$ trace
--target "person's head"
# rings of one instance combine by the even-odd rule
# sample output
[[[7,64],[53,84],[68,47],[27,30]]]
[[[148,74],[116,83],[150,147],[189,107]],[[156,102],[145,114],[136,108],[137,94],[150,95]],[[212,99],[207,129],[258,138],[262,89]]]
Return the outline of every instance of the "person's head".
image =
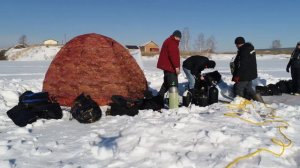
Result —
[[[172,35],[173,35],[176,40],[180,41],[180,40],[182,36],[181,32],[179,30],[175,30]]]
[[[216,64],[215,61],[211,60],[209,60],[206,66],[206,68],[215,68]]]
[[[300,51],[300,40],[297,44],[297,49],[299,49]]]
[[[235,40],[235,44],[237,48],[238,48],[245,44],[245,39],[242,37],[237,37]]]

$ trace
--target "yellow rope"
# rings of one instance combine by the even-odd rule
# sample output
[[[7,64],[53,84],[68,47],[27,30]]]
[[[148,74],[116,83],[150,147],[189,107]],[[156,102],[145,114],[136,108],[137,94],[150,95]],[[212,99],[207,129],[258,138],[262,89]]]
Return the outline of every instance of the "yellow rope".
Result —
[[[256,122],[240,117],[240,115],[244,113],[242,112],[232,112],[224,114],[226,116],[234,118],[237,118],[250,124],[252,124],[258,126],[262,126],[271,123],[282,123],[282,125],[278,126],[277,127],[279,132],[287,143],[285,143],[281,140],[274,138],[270,139],[274,144],[280,146],[282,150],[278,153],[277,153],[266,148],[260,148],[253,152],[249,154],[242,156],[238,157],[231,162],[225,167],[227,168],[231,168],[236,164],[242,160],[248,159],[264,151],[272,154],[277,157],[279,157],[283,155],[286,149],[286,148],[291,146],[292,142],[282,131],[282,129],[287,129],[288,125],[289,126],[288,122],[287,122],[283,120],[275,120],[276,118],[280,118],[275,115],[275,109],[273,109],[265,104],[265,107],[269,108],[272,110],[270,118],[275,119],[273,120],[268,120],[261,122]],[[245,100],[238,105],[229,105],[229,108],[233,109],[234,108],[245,111],[246,107],[250,104],[254,107],[253,103],[249,100]]]

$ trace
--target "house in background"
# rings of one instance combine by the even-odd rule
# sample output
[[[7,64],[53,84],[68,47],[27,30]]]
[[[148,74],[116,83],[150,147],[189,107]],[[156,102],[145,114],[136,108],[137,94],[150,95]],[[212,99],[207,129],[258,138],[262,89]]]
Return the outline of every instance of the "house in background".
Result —
[[[54,46],[58,45],[58,41],[51,39],[47,39],[49,40],[45,40],[43,43],[43,45],[48,46]]]
[[[140,49],[137,45],[125,45],[126,48],[130,51],[131,50],[135,50]]]
[[[147,42],[141,45],[140,48],[142,53],[158,53],[159,51],[159,47],[155,42],[151,41]]]

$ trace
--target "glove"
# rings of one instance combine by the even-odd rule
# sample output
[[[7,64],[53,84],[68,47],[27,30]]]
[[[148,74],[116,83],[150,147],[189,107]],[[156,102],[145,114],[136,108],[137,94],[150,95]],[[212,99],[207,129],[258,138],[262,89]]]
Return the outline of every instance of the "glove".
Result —
[[[240,77],[239,76],[235,76],[234,78],[233,76],[233,80],[235,83],[239,83],[240,81]]]
[[[290,67],[288,65],[286,68],[286,72],[290,73],[289,72]]]
[[[201,80],[205,80],[204,76],[200,74],[199,79]]]

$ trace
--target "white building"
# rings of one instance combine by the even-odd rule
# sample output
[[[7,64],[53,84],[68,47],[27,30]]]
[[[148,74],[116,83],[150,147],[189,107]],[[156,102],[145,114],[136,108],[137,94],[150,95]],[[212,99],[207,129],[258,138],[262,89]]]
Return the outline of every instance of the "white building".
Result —
[[[58,41],[50,39],[48,40],[46,40],[42,43],[46,46],[54,46],[58,45]]]

